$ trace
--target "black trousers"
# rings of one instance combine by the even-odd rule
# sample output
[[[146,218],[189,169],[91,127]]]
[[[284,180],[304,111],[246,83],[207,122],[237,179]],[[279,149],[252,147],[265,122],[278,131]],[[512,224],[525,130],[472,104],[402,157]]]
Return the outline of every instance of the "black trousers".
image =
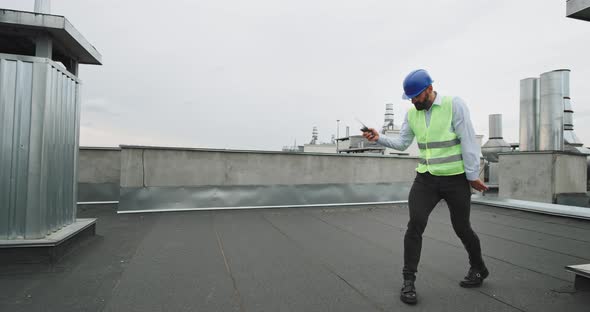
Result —
[[[404,240],[404,266],[403,271],[404,279],[415,279],[415,275],[420,258],[422,243],[422,235],[426,227],[429,215],[440,200],[444,199],[447,203],[453,228],[467,250],[470,265],[475,268],[484,268],[479,238],[471,228],[470,219],[471,189],[465,174],[450,176],[434,176],[428,173],[418,173],[415,179],[409,195],[409,210],[410,218]]]

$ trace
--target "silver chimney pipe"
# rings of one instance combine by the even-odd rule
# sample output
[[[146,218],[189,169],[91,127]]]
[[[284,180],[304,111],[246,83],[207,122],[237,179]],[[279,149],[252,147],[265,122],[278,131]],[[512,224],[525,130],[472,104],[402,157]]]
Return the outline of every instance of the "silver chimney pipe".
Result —
[[[538,129],[540,112],[539,109],[540,96],[539,83],[539,78],[528,78],[520,80],[520,116],[519,139],[519,151],[537,151],[539,143],[538,142],[539,133]]]
[[[35,12],[37,13],[50,14],[50,0],[35,0],[34,11]]]
[[[349,138],[350,136],[349,131],[350,133],[350,127],[348,126],[346,126],[346,137]]]
[[[503,140],[502,131],[502,114],[493,114],[489,116],[489,139],[481,148],[482,154],[487,161],[485,168],[485,176],[487,176],[489,185],[495,187],[499,185],[498,175],[499,169],[499,163],[498,165],[499,158],[498,154],[504,152],[510,152],[511,148],[509,144]]]
[[[481,150],[484,157],[490,162],[498,162],[498,153],[503,152],[510,152],[511,149],[509,144],[503,140],[502,131],[502,114],[490,114],[489,117],[489,140],[482,146]]]
[[[490,115],[489,116],[489,138],[492,139],[501,139],[503,138],[502,133],[502,115],[500,114],[492,114]]]
[[[540,103],[539,107],[540,111],[539,128],[539,151],[564,151],[564,145],[563,132],[564,126],[564,99],[569,97],[569,76],[570,70],[564,69],[547,72],[540,75]]]

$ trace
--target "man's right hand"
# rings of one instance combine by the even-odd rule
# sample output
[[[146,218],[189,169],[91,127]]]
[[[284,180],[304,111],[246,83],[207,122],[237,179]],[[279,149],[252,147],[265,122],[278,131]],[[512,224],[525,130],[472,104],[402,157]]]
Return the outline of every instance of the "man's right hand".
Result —
[[[469,182],[471,186],[472,187],[478,191],[481,192],[489,190],[489,187],[483,183],[480,179],[477,179],[473,181],[469,181]]]
[[[373,128],[369,128],[369,131],[365,131],[362,135],[368,140],[372,142],[373,142],[377,141],[379,137],[379,133]]]

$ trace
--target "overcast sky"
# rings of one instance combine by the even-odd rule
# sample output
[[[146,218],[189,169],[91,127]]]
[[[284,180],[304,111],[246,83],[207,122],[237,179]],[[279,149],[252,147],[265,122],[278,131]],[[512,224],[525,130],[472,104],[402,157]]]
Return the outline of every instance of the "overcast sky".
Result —
[[[380,127],[383,122],[386,103],[393,103],[398,126],[411,103],[401,100],[403,77],[414,68],[426,68],[435,79],[434,88],[442,94],[460,96],[468,103],[476,132],[488,138],[488,114],[503,114],[503,137],[509,142],[518,142],[519,98],[519,80],[556,69],[571,68],[571,93],[575,131],[586,146],[590,145],[590,94],[587,90],[590,74],[590,23],[565,17],[566,1],[550,0],[438,0],[434,1],[350,0],[303,0],[291,1],[269,0],[170,0],[166,1],[112,0],[54,0],[51,4],[51,14],[64,15],[102,55],[104,66],[81,65],[79,76],[83,82],[81,129],[81,146],[113,146],[131,144],[217,148],[279,150],[285,145],[309,143],[313,126],[318,126],[320,141],[328,142],[340,122],[340,135],[348,124],[355,133],[359,127],[354,116],[371,126]],[[33,9],[35,0],[0,0],[0,7],[28,11]]]

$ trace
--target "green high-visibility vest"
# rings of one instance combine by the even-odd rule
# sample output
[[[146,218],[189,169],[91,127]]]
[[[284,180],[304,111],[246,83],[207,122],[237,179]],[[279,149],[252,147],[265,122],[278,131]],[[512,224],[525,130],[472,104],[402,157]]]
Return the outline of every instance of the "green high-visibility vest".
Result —
[[[420,157],[419,164],[416,170],[420,173],[430,172],[434,176],[449,176],[464,173],[464,165],[462,157],[460,141],[456,134],[451,129],[453,115],[452,104],[452,97],[443,97],[441,105],[431,105],[431,116],[428,128],[426,124],[425,110],[420,111],[413,108],[408,111],[408,122],[416,138],[418,144]]]

